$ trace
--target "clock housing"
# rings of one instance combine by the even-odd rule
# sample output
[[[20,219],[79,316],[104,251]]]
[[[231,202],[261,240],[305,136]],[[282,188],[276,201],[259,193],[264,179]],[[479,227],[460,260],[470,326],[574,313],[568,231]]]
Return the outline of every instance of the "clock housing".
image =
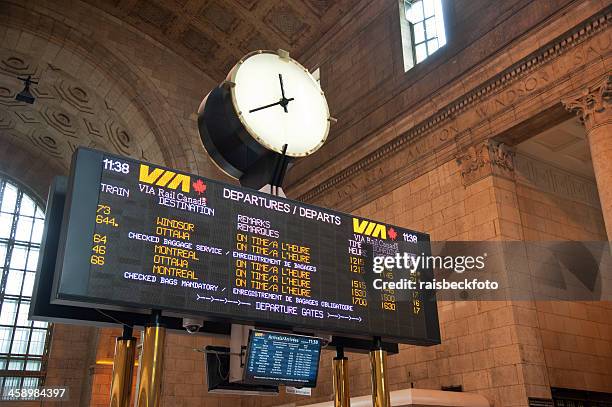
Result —
[[[294,158],[307,156],[318,150],[324,143],[329,132],[330,120],[328,105],[318,83],[307,70],[283,51],[256,51],[244,57],[232,68],[224,82],[210,92],[202,102],[198,111],[198,123],[201,139],[212,160],[227,174],[239,180],[243,185],[257,188],[268,183],[280,161],[289,162]]]

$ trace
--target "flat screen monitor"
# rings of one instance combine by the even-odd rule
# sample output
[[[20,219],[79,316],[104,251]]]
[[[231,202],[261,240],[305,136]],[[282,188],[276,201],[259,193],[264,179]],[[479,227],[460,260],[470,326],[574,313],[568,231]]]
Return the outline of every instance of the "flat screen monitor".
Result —
[[[246,362],[244,370],[244,383],[280,384],[298,387],[316,387],[321,347],[321,339],[316,337],[298,335],[256,330],[251,330],[247,349]]]

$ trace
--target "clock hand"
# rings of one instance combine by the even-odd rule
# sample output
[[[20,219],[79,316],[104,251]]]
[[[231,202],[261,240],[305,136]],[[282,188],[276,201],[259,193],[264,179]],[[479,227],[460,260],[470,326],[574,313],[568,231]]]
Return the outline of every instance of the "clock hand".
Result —
[[[283,83],[282,74],[279,73],[279,79],[280,83],[281,93],[283,100],[285,97],[284,88]]]
[[[290,99],[284,98],[282,98],[279,102],[279,103],[283,108],[286,113],[288,113],[287,106],[290,101],[294,100],[294,98],[288,98]]]
[[[254,109],[249,110],[249,113],[252,113],[261,110],[278,105],[282,105],[285,109],[288,103],[288,102],[294,100],[294,98],[285,99],[283,98],[277,102],[259,107]]]
[[[280,101],[270,104],[253,109],[249,110],[249,113],[251,113],[268,108],[273,106],[280,105],[281,105],[282,101],[282,98]]]
[[[281,100],[286,100],[283,83],[282,74],[279,73],[279,80],[280,84],[281,92],[282,97]],[[286,102],[285,104],[281,104],[285,112],[288,113],[287,106]]]

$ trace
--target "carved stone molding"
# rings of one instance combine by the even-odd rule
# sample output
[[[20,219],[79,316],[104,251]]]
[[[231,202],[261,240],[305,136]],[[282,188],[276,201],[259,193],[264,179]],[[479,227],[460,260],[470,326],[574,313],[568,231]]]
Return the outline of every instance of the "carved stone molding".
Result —
[[[596,208],[600,208],[600,202],[595,181],[590,179],[579,176],[549,164],[545,163],[538,159],[522,153],[517,153],[514,160],[516,169],[515,174],[516,182],[537,189],[556,195],[562,198],[582,203]]]
[[[515,153],[513,149],[503,143],[498,143],[494,141],[490,141],[488,144],[488,148],[491,161],[494,171],[499,173],[499,175],[503,175],[510,174],[514,172],[514,164],[513,160]]]
[[[595,84],[571,96],[566,99],[562,100],[563,105],[569,110],[577,113],[588,131],[603,124],[608,123],[612,120],[612,75],[607,75]]]
[[[538,398],[529,397],[528,400],[528,406],[531,407],[554,407],[554,403],[552,399],[548,399]]]
[[[403,183],[422,175],[432,162],[456,158],[447,151],[475,143],[479,139],[490,138],[495,131],[490,124],[502,124],[507,118],[503,115],[510,114],[516,119],[517,106],[532,96],[554,91],[557,84],[568,81],[575,70],[582,70],[592,58],[600,59],[602,54],[608,54],[611,44],[605,33],[612,18],[612,11],[605,9],[511,66],[467,92],[410,129],[372,151],[342,170],[335,170],[334,175],[311,186],[307,183],[295,186],[297,198],[303,201],[350,211],[385,193]],[[366,196],[354,196],[355,185],[369,192]],[[309,178],[314,179],[328,169],[324,166]],[[487,136],[475,134],[475,129],[486,129]],[[294,186],[289,185],[290,194]],[[381,174],[382,178],[371,174]],[[461,140],[470,140],[467,144]]]
[[[498,143],[490,139],[483,142],[470,146],[457,156],[456,161],[459,166],[464,186],[467,186],[481,179],[491,175],[500,176],[512,179],[514,176],[514,164],[513,159],[515,152],[503,143]]]

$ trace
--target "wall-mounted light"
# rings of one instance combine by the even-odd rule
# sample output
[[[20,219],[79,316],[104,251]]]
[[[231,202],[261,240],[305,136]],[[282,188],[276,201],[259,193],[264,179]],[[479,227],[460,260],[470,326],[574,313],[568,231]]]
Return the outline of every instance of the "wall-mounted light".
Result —
[[[36,98],[30,91],[30,84],[38,84],[38,82],[32,80],[30,75],[26,78],[17,78],[24,82],[25,86],[23,90],[18,94],[16,95],[15,99],[29,104],[33,104]]]

